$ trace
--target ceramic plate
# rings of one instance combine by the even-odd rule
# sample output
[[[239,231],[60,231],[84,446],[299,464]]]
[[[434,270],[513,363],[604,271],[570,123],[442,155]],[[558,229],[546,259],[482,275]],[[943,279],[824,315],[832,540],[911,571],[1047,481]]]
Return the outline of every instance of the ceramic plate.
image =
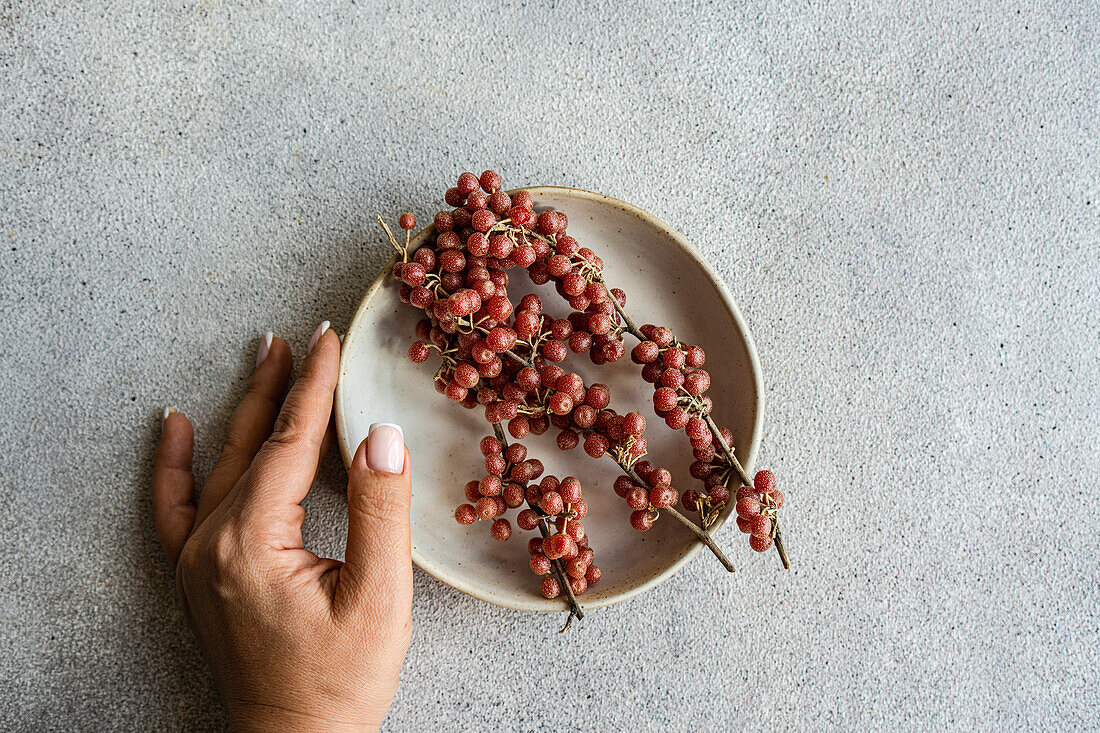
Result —
[[[485,474],[477,441],[492,433],[481,409],[467,410],[436,393],[431,380],[438,363],[434,357],[422,365],[411,364],[406,355],[422,311],[401,303],[388,266],[369,288],[345,337],[336,402],[336,426],[346,464],[374,421],[391,421],[402,425],[413,463],[412,552],[414,562],[430,575],[474,597],[512,609],[561,612],[564,602],[542,598],[528,564],[527,539],[537,535],[514,527],[515,509],[508,512],[515,532],[504,544],[491,538],[487,521],[461,527],[453,518],[454,507],[464,502],[463,485]],[[536,210],[551,207],[568,213],[570,234],[603,258],[608,286],[622,288],[629,295],[625,310],[638,325],[651,322],[669,326],[680,339],[705,348],[717,421],[733,430],[738,457],[751,472],[762,422],[762,391],[759,363],[748,328],[716,274],[684,238],[654,216],[630,204],[595,193],[559,187],[531,187]],[[525,440],[530,456],[543,460],[548,474],[580,477],[591,513],[583,520],[604,579],[578,599],[584,608],[596,608],[630,598],[667,579],[705,547],[671,517],[661,517],[650,531],[641,534],[630,527],[628,507],[611,489],[619,468],[608,458],[593,460],[579,448],[565,454],[555,445],[556,428]],[[628,357],[615,364],[595,367],[585,355],[569,354],[563,366],[582,375],[586,383],[603,382],[611,387],[612,407],[622,414],[634,409],[647,417],[650,460],[670,468],[681,491],[697,483],[687,475],[692,456],[685,434],[668,429],[652,410],[652,387],[640,378],[640,368],[628,359],[634,340],[627,336]],[[569,306],[549,286],[535,287],[522,271],[512,269],[509,293],[514,303],[526,292],[540,292],[547,312],[564,318]],[[720,532],[719,543],[735,561],[744,555],[743,538],[738,533]],[[715,533],[727,519],[728,509],[711,530]],[[432,227],[418,235],[426,242]]]

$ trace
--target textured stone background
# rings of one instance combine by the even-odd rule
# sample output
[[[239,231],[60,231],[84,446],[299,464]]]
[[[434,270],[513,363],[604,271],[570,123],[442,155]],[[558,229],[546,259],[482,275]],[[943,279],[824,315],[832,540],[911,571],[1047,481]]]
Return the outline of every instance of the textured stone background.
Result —
[[[209,468],[261,333],[271,327],[301,350],[320,319],[343,331],[367,281],[388,255],[371,222],[375,212],[433,211],[442,185],[463,170],[494,166],[513,184],[555,183],[606,192],[655,212],[694,241],[722,274],[753,328],[767,384],[763,461],[779,473],[789,500],[785,526],[797,568],[785,574],[723,530],[744,570],[729,578],[703,555],[671,581],[636,600],[593,613],[572,634],[557,636],[558,618],[505,611],[470,599],[417,572],[414,639],[388,729],[728,728],[1094,729],[1100,725],[1100,284],[1100,13],[1094,5],[823,6],[660,2],[403,4],[65,3],[4,0],[0,19],[0,728],[193,729],[222,724],[221,709],[181,616],[149,522],[148,473],[162,405],[177,404],[197,422],[199,471]],[[308,502],[310,547],[339,554],[345,518],[342,469],[333,455]]]

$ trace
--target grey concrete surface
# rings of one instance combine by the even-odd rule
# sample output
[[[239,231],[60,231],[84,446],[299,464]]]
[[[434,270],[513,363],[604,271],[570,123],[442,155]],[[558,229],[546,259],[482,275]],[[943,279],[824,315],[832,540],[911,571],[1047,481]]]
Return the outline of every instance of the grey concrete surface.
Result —
[[[66,3],[5,0],[0,15],[0,729],[185,730],[223,726],[223,712],[181,615],[149,521],[148,471],[163,404],[180,406],[197,423],[197,471],[209,469],[262,332],[272,327],[300,351],[322,318],[345,329],[365,285],[389,253],[371,222],[375,213],[434,212],[442,185],[465,169],[497,168],[511,184],[560,184],[605,192],[653,211],[693,240],[721,273],[749,321],[760,350],[767,392],[763,456],[787,489],[786,528],[796,569],[781,573],[773,556],[753,557],[731,527],[720,536],[743,569],[731,578],[704,556],[650,594],[592,614],[569,635],[557,635],[559,619],[491,608],[417,573],[414,638],[387,730],[1094,729],[1100,726],[1100,399],[1100,72],[1100,13],[1092,3],[829,4],[664,2],[440,3]],[[340,556],[345,518],[342,469],[333,455],[307,502],[309,547]]]

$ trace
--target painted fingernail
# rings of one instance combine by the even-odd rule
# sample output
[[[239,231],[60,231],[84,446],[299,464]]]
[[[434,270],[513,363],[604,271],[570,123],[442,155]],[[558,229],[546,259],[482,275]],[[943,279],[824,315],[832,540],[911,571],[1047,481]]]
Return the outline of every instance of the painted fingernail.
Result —
[[[403,432],[400,426],[392,423],[375,423],[370,425],[368,437],[367,460],[368,467],[373,470],[394,474],[402,474],[404,465],[404,451]]]
[[[330,322],[326,320],[322,322],[314,333],[310,341],[307,353],[311,353],[313,351],[321,337],[330,327]]]
[[[273,339],[273,332],[268,331],[264,336],[257,350],[255,366],[258,367],[265,361],[269,354]]]
[[[177,412],[176,408],[169,406],[165,406],[162,417],[162,431],[164,425],[170,414]]]

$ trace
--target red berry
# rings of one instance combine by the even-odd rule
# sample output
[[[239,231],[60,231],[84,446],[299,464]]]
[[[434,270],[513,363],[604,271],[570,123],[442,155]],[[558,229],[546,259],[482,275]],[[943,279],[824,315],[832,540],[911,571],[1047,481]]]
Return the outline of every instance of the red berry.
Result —
[[[746,534],[751,534],[751,520],[745,519],[741,517],[736,517],[736,522],[738,529],[742,532]]]
[[[668,348],[662,355],[662,362],[667,369],[682,369],[685,363],[685,354],[677,348]]]
[[[630,517],[631,526],[636,530],[641,531],[646,531],[651,528],[655,520],[648,509],[633,511]]]
[[[560,558],[567,553],[569,546],[573,541],[569,536],[563,533],[555,533],[544,539],[543,544],[544,552],[549,559],[556,559]]]
[[[684,373],[679,369],[668,368],[661,373],[660,382],[661,386],[670,388],[674,390],[680,387],[684,382]]]
[[[508,508],[517,508],[523,504],[525,497],[524,487],[517,483],[509,483],[504,486],[502,497],[505,503]]]
[[[710,432],[706,422],[702,418],[696,417],[692,417],[686,422],[685,431],[691,441],[702,441],[710,437]]]
[[[751,534],[758,537],[765,537],[770,536],[771,530],[771,520],[765,516],[759,515],[750,519],[750,524]]]
[[[507,449],[505,449],[504,454],[507,461],[513,464],[517,464],[523,462],[527,456],[527,447],[520,443],[514,443],[509,445]]]
[[[759,515],[760,511],[760,505],[757,499],[750,497],[746,497],[738,500],[736,507],[737,513],[740,517],[749,518]]]
[[[538,525],[538,514],[532,509],[523,509],[517,516],[516,520],[519,527],[527,531],[534,530]]]
[[[480,184],[478,177],[469,172],[464,172],[459,176],[457,184],[457,189],[463,196],[467,196],[478,188]]]
[[[652,488],[660,488],[670,486],[672,478],[671,473],[668,469],[663,467],[653,470],[647,478]]]
[[[533,555],[542,553],[542,538],[536,537],[529,540],[528,548],[529,554]]]
[[[451,206],[461,206],[465,200],[465,194],[460,191],[458,187],[452,187],[447,190],[444,197],[447,204]]]
[[[533,573],[540,576],[549,574],[553,569],[552,561],[540,552],[537,554],[532,554],[529,561],[529,565]]]
[[[518,190],[513,195],[513,206],[517,206],[528,209],[533,208],[533,198],[530,192],[526,190]]]
[[[425,362],[430,357],[430,348],[422,341],[416,341],[410,346],[408,354],[411,361],[418,364]]]
[[[549,407],[556,415],[564,415],[570,413],[573,407],[573,399],[567,394],[563,392],[556,392],[549,398]]]
[[[591,565],[586,569],[585,579],[587,582],[588,586],[592,586],[598,583],[602,577],[602,572],[598,566]]]
[[[478,516],[474,506],[470,504],[462,504],[457,507],[455,511],[455,518],[461,525],[471,525],[477,520]]]
[[[466,207],[469,211],[474,212],[486,209],[488,205],[488,197],[483,191],[473,191],[467,198]]]
[[[460,230],[469,227],[471,220],[471,212],[463,206],[462,206],[451,211],[455,229]]]
[[[567,476],[559,483],[558,492],[562,499],[566,504],[570,504],[581,499],[582,489],[579,480],[571,476]]]
[[[515,439],[521,439],[527,436],[530,431],[529,419],[525,416],[521,415],[513,418],[508,421],[508,431]]]
[[[502,518],[498,518],[491,524],[490,532],[494,539],[502,542],[507,540],[511,537],[512,533],[511,525],[507,519]]]
[[[548,211],[544,211],[538,215],[536,228],[539,233],[545,235],[552,235],[557,231],[558,225],[558,219],[554,212]]]
[[[710,499],[713,504],[724,504],[728,502],[730,498],[730,493],[728,488],[721,484],[718,484],[711,487],[708,494]]]
[[[627,506],[634,510],[642,510],[647,508],[649,504],[649,495],[645,490],[634,485],[627,494],[626,499]]]
[[[775,505],[778,508],[782,507],[784,502],[784,498],[782,493],[777,489],[775,489],[769,492],[768,491],[768,496]]]
[[[566,574],[572,578],[584,578],[589,564],[585,562],[579,556],[567,562],[565,566]]]
[[[492,211],[485,209],[474,212],[471,218],[471,224],[476,231],[483,232],[488,232],[499,219]]]
[[[579,272],[571,272],[562,278],[562,288],[565,294],[573,297],[580,296],[584,291],[587,285],[585,278]],[[578,308],[574,307],[575,310],[582,310],[585,308]]]
[[[673,334],[667,327],[656,327],[650,337],[659,347],[663,349],[671,345],[673,341]]]
[[[668,411],[677,406],[677,399],[676,392],[670,388],[666,387],[661,387],[655,391],[653,400],[655,408],[659,410]]]
[[[438,234],[436,241],[437,248],[441,250],[458,250],[462,245],[461,240],[456,232],[448,230]]]
[[[659,349],[655,343],[651,341],[643,341],[636,344],[632,351],[632,359],[635,363],[644,364],[654,362],[658,357],[659,353]]]
[[[701,367],[705,362],[705,352],[700,346],[692,345],[687,347],[685,354],[686,358],[686,364],[688,367],[695,368]]]
[[[560,432],[556,440],[558,446],[561,450],[566,451],[576,448],[580,441],[577,433],[570,429],[565,429]]]
[[[456,365],[454,373],[454,378],[457,383],[466,388],[471,388],[475,387],[480,379],[480,375],[474,366],[466,362],[461,362]]]
[[[586,429],[592,427],[595,423],[598,412],[594,407],[586,404],[575,408],[572,415],[574,424],[579,428]]]
[[[486,471],[491,475],[499,476],[503,473],[507,466],[504,457],[498,454],[494,454],[486,457],[484,463],[485,463]]]
[[[445,389],[445,395],[454,402],[462,402],[466,397],[468,392],[467,388],[456,382],[453,381],[448,383]]]
[[[551,575],[547,575],[542,580],[540,584],[540,590],[543,596],[548,599],[557,598],[561,593],[561,586],[559,580],[555,577]]]
[[[440,253],[439,260],[441,265],[446,272],[457,273],[466,268],[466,261],[465,257],[461,251],[452,249],[446,250]]]
[[[588,514],[588,505],[584,499],[579,498],[572,502],[571,508],[576,514],[576,519],[583,519]]]
[[[530,228],[534,223],[536,219],[535,214],[529,209],[515,205],[515,198],[512,199],[513,205],[506,213],[508,219],[509,218],[515,226],[523,228]]]
[[[433,221],[436,231],[439,232],[451,231],[454,227],[454,220],[452,214],[447,211],[440,211],[435,216]]]
[[[689,423],[689,414],[681,407],[677,406],[669,410],[665,416],[665,422],[670,428],[678,430],[683,428]]]
[[[564,360],[567,354],[566,345],[562,342],[551,339],[543,343],[540,350],[541,355],[549,361],[558,362]]]
[[[690,511],[695,511],[699,510],[699,494],[694,490],[688,490],[683,493],[681,500],[684,508]]]
[[[490,474],[482,479],[479,483],[479,491],[483,497],[495,497],[501,495],[503,488],[503,484],[501,479],[498,475]],[[486,459],[500,458],[500,456],[491,456]]]
[[[497,326],[490,331],[486,338],[486,340],[490,348],[499,353],[509,350],[515,345],[517,338],[516,332],[511,328],[504,326]]]
[[[615,493],[622,498],[626,498],[631,490],[635,487],[631,478],[625,475],[621,475],[615,479],[613,486]]]
[[[770,470],[761,470],[754,476],[753,484],[756,490],[761,493],[765,493],[770,492],[776,489],[777,483],[775,476]]]
[[[479,179],[479,183],[482,189],[488,193],[492,193],[500,189],[502,184],[501,176],[496,172],[492,170],[485,170],[481,175]]]
[[[587,589],[587,582],[584,577],[578,578],[569,577],[569,582],[575,596],[576,595],[582,595]]]
[[[416,225],[416,216],[409,212],[406,212],[401,214],[398,220],[399,225],[402,229],[409,230],[413,229]]]
[[[749,540],[750,547],[757,552],[764,552],[769,549],[772,543],[772,538],[767,536],[763,537],[752,535]]]
[[[657,508],[663,508],[675,505],[679,500],[679,495],[677,491],[671,487],[667,486],[652,488],[649,493],[649,503]]]
[[[502,322],[506,320],[512,311],[512,305],[509,299],[503,295],[494,295],[485,306],[489,316],[498,321]]]
[[[512,261],[518,266],[524,268],[529,268],[536,261],[537,257],[535,250],[530,244],[521,244],[514,249],[511,256]]]
[[[539,507],[546,515],[558,515],[564,510],[564,503],[561,495],[556,491],[545,491],[542,496],[539,503]]]
[[[595,383],[588,388],[585,394],[585,404],[597,410],[601,410],[606,408],[610,401],[610,392],[606,385],[599,383]]]
[[[503,191],[497,190],[489,198],[489,207],[494,213],[504,216],[511,207],[511,199],[509,195]]]
[[[699,369],[688,374],[685,378],[684,383],[684,387],[688,393],[694,396],[698,396],[704,393],[710,386],[711,382],[709,374],[706,370]]]
[[[601,457],[606,453],[610,446],[609,440],[604,436],[597,433],[591,433],[585,437],[584,449],[587,454],[595,459]]]

